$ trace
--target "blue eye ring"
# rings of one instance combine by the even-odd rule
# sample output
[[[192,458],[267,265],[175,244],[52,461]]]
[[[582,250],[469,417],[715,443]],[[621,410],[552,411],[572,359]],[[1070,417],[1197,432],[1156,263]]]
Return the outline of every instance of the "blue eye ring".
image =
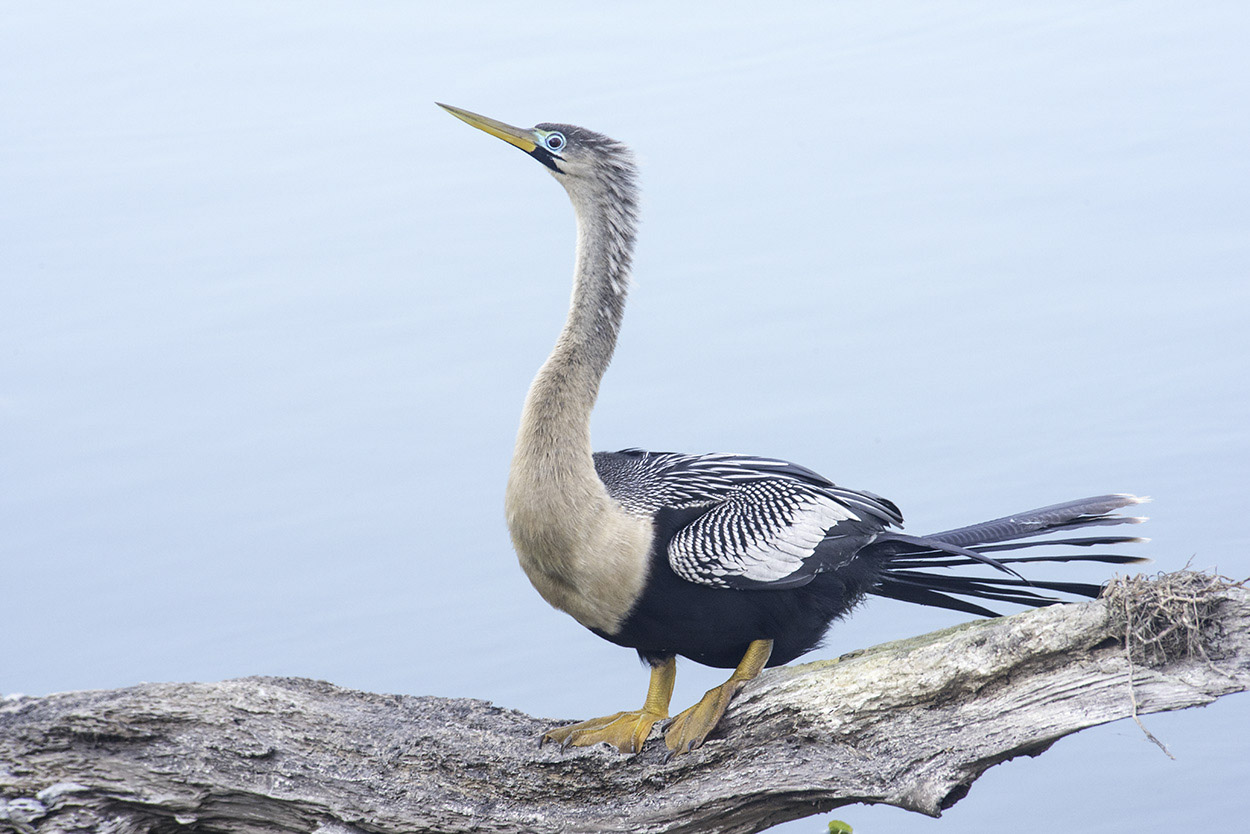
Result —
[[[564,148],[567,143],[565,136],[560,131],[553,131],[546,136],[543,141],[546,148],[553,152],[558,152]]]

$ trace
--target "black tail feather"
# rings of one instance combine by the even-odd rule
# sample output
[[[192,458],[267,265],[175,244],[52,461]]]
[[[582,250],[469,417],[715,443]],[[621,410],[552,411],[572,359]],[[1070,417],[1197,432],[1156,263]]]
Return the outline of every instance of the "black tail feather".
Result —
[[[1111,494],[1061,503],[930,535],[923,538],[958,546],[983,545],[1081,527],[1143,522],[1145,518],[1111,515],[1114,510],[1149,500],[1126,494]]]
[[[1019,541],[1006,544],[983,545],[969,548],[981,553],[1020,549],[1031,547],[1061,545],[1086,547],[1128,543],[1140,543],[1149,540],[1143,537],[1117,536],[1106,536],[1104,537],[1093,537],[1054,539],[1045,539],[1037,541]]]
[[[1081,554],[1051,555],[1027,557],[1001,557],[994,560],[1000,564],[1031,563],[1088,562],[1092,561],[1113,564],[1129,564],[1147,562],[1147,558],[1122,554]],[[938,559],[939,553],[931,557],[914,558],[910,561],[899,558],[890,559],[890,568],[899,568],[961,567],[974,564],[971,560],[960,558]],[[1113,544],[1118,542],[1109,540],[1104,544]],[[1050,542],[1042,542],[1041,544],[1053,544]],[[1138,542],[1146,539],[1133,539]],[[917,554],[907,554],[913,557]]]
[[[943,608],[979,616],[992,617],[999,615],[995,612],[970,602],[923,588],[883,583],[872,593],[876,595],[931,607]]]
[[[1115,509],[1144,501],[1131,495],[1108,495],[1072,501],[922,537],[884,534],[877,548],[884,567],[872,594],[984,616],[998,616],[995,612],[960,596],[1039,607],[1064,601],[1035,590],[1097,598],[1102,586],[1083,582],[1028,581],[1007,564],[1046,562],[1097,562],[1111,564],[1130,564],[1147,560],[1122,554],[1088,553],[998,557],[985,554],[1048,545],[1086,547],[1113,545],[1145,541],[1137,537],[1117,536],[1037,539],[1048,534],[1078,528],[1141,522],[1145,519],[1112,514]],[[963,567],[984,563],[1018,578],[984,577],[927,572],[915,569]]]

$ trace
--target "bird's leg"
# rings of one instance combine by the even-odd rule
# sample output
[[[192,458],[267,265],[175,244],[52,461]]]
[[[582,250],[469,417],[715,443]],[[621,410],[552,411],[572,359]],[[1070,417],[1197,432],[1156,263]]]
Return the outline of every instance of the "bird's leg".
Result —
[[[687,752],[701,746],[707,736],[720,720],[731,700],[747,682],[757,677],[764,668],[771,654],[773,646],[773,640],[755,640],[749,646],[742,660],[728,680],[723,684],[708,691],[700,701],[676,716],[665,731],[665,741],[671,755]]]
[[[552,740],[564,746],[589,746],[605,741],[624,753],[636,753],[641,749],[656,721],[667,719],[676,673],[676,660],[671,656],[662,665],[652,667],[649,689],[643,707],[639,710],[620,712],[606,717],[589,720],[546,732],[540,740],[540,744]]]

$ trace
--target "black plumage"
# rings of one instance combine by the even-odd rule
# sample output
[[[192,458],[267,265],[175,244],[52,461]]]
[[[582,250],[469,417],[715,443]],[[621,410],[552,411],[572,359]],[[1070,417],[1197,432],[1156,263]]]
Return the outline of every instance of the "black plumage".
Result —
[[[1133,496],[1113,495],[1083,499],[926,536],[914,537],[900,533],[902,518],[893,503],[871,494],[839,487],[810,470],[784,461],[737,455],[685,455],[631,449],[594,455],[596,468],[609,493],[626,506],[648,514],[655,527],[645,588],[618,632],[596,632],[614,643],[632,648],[653,665],[677,654],[713,667],[735,668],[753,639],[774,640],[769,666],[783,665],[817,647],[830,625],[872,594],[989,617],[998,613],[967,598],[1034,606],[1050,605],[1062,601],[1041,591],[1095,597],[1101,586],[1077,582],[1027,581],[1006,567],[1009,563],[1083,561],[1118,563],[1140,561],[1135,557],[1097,552],[1002,558],[985,554],[1045,545],[1090,547],[1135,542],[1134,537],[1114,536],[1055,539],[1034,538],[1081,527],[1135,522],[1141,519],[1113,514],[1116,509],[1139,502]],[[772,582],[744,580],[730,572],[741,565],[731,555],[746,542],[783,536],[794,504],[780,499],[788,485],[818,491],[856,514],[832,524],[791,573]],[[672,560],[685,532],[745,494],[757,512],[733,517],[738,529],[728,531],[705,553],[707,582],[692,581],[675,572]],[[997,575],[983,576],[936,573],[932,570],[976,565],[997,569]]]

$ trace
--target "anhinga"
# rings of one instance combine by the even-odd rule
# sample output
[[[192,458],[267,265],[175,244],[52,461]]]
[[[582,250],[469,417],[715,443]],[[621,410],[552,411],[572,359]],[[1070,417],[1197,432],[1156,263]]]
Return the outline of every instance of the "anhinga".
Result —
[[[636,169],[629,150],[617,141],[577,126],[545,123],[525,130],[448,105],[440,105],[458,118],[519,148],[546,166],[567,191],[576,213],[578,231],[573,294],[567,321],[525,401],[506,493],[506,520],[523,569],[544,599],[605,639],[636,650],[653,669],[644,707],[552,730],[543,737],[567,745],[611,744],[623,752],[638,752],[656,721],[667,719],[677,654],[714,667],[734,668],[731,678],[671,721],[664,734],[669,751],[682,753],[701,745],[739,689],[767,666],[785,664],[817,646],[829,625],[871,594],[992,617],[991,611],[965,597],[1040,606],[1059,601],[1033,589],[1096,597],[1100,587],[1084,583],[1025,581],[1005,563],[1082,560],[1123,563],[1139,560],[1110,554],[996,557],[987,554],[1046,544],[1087,546],[1139,541],[1130,537],[1079,537],[1037,541],[1035,535],[1142,520],[1111,513],[1143,499],[1121,494],[1081,499],[924,537],[903,535],[897,506],[873,494],[840,487],[807,468],[789,462],[747,455],[655,453],[636,449],[593,454],[588,426],[600,383],[615,348],[628,288],[637,212]],[[990,578],[927,571],[979,563],[1003,572]]]

